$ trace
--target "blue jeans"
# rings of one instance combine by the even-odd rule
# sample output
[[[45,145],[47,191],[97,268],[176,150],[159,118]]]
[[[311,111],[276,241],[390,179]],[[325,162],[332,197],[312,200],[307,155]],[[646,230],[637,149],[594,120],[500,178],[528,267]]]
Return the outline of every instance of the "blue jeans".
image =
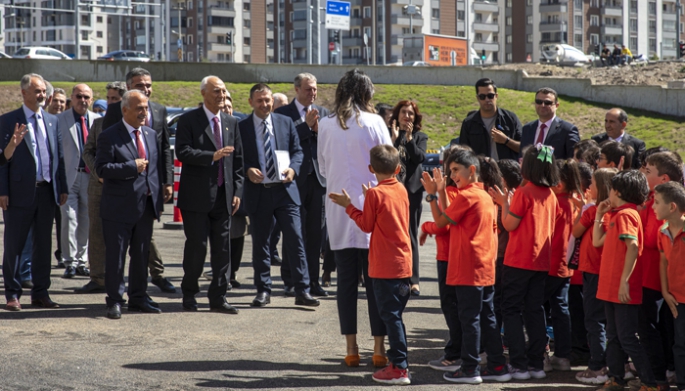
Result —
[[[663,350],[663,343],[661,335],[660,322],[662,321],[659,316],[661,308],[664,302],[661,292],[648,288],[643,287],[643,296],[642,303],[639,310],[639,321],[638,326],[640,341],[648,355],[655,378],[659,382],[666,382],[666,372],[667,368],[666,357]]]
[[[457,303],[456,293],[454,287],[446,285],[446,281],[448,262],[444,261],[437,261],[437,269],[440,304],[441,309],[445,318],[449,333],[450,338],[444,349],[446,359],[451,361],[461,358],[461,340],[462,342],[461,330],[457,332],[454,325],[459,322],[456,301]]]
[[[28,234],[25,246],[24,247],[20,256],[20,274],[21,282],[27,281],[31,281],[32,278],[31,273],[31,263],[33,244],[33,225]]]
[[[545,282],[545,301],[549,301],[551,312],[551,321],[554,332],[555,340],[555,347],[554,356],[561,358],[570,358],[571,350],[571,319],[568,304],[568,293],[570,285],[570,278],[563,278],[547,275]]]
[[[409,278],[405,279],[377,279],[373,278],[373,287],[378,307],[379,314],[385,325],[390,349],[387,352],[388,359],[394,365],[399,368],[405,369],[408,367],[407,358],[407,343],[405,326],[402,320],[402,314],[409,299],[411,283]]]
[[[620,384],[625,384],[624,376],[625,372],[626,355],[630,356],[637,371],[641,381],[648,386],[656,387],[656,381],[646,351],[637,336],[638,330],[639,305],[623,304],[619,304],[611,302],[604,302],[607,321],[607,326],[606,330],[607,342],[606,358],[609,369],[609,376],[614,377],[616,382]]]
[[[674,359],[675,363],[676,383],[678,390],[685,390],[685,313],[682,312],[685,307],[685,303],[679,303],[678,307],[678,317],[674,319],[675,342],[673,348]]]

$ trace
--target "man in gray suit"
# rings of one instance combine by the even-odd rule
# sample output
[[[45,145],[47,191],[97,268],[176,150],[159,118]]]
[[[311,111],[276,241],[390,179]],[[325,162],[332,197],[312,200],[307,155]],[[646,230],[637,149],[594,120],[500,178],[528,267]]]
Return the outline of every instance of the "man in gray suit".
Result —
[[[88,215],[88,193],[89,171],[82,157],[89,131],[94,120],[100,116],[89,110],[93,95],[91,88],[85,84],[79,84],[73,87],[71,97],[73,107],[58,115],[60,132],[63,136],[62,141],[63,145],[66,176],[69,195],[66,204],[61,207],[62,215],[61,228],[62,250],[63,261],[66,267],[62,278],[71,278],[76,274],[86,276],[90,275],[86,264],[88,258],[87,254],[89,222]]]

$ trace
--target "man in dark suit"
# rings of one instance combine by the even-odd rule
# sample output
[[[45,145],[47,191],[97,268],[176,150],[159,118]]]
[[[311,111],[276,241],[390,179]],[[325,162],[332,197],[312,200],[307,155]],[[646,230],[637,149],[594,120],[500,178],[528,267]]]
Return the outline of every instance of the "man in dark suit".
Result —
[[[128,285],[129,311],[138,311],[148,313],[162,313],[158,306],[147,294],[147,263],[154,220],[161,216],[163,200],[161,189],[162,184],[159,174],[157,145],[155,131],[144,125],[147,117],[148,99],[141,91],[129,91],[124,95],[121,105],[123,112],[122,121],[104,130],[98,138],[95,166],[98,176],[103,179],[103,184],[100,214],[102,221],[106,252],[105,263],[105,286],[107,294],[107,318],[118,320],[121,316],[121,304],[125,302],[123,296],[125,287],[124,278],[124,269],[127,251],[130,247],[130,256]]]
[[[210,310],[230,314],[237,314],[238,310],[226,302],[225,297],[228,285],[228,274],[230,270],[230,228],[231,216],[239,209],[244,179],[242,144],[237,119],[222,112],[228,92],[222,80],[214,76],[207,76],[201,81],[202,106],[181,116],[178,122],[176,134],[176,155],[183,164],[179,186],[178,205],[183,217],[183,226],[186,239],[183,257],[184,276],[181,285],[183,293],[183,310],[197,311],[196,294],[200,291],[198,281],[202,273],[206,255],[208,237],[211,247],[210,262],[213,277],[208,292]]]
[[[251,88],[249,102],[254,112],[239,124],[243,142],[245,170],[249,180],[245,183],[244,200],[246,209],[253,227],[261,227],[252,231],[254,279],[258,293],[251,305],[260,307],[270,303],[271,286],[269,237],[275,220],[282,230],[285,257],[290,263],[291,274],[296,295],[295,305],[318,306],[319,302],[310,295],[310,283],[302,234],[300,214],[300,197],[297,185],[293,182],[302,165],[303,153],[294,123],[290,118],[280,114],[272,113],[272,91],[266,84],[260,83]]]
[[[166,107],[157,103],[148,101],[149,110],[146,120],[146,125],[152,128],[157,133],[157,147],[160,152],[158,165],[163,187],[164,202],[169,201],[173,195],[173,161],[170,148],[168,124],[166,120],[167,114]],[[151,282],[164,292],[174,293],[175,289],[171,282],[163,276],[164,268],[163,262],[153,239],[150,253],[149,266],[152,277]],[[129,90],[135,89],[144,93],[149,99],[152,93],[152,83],[151,74],[143,68],[134,68],[126,74],[126,85]],[[117,102],[108,106],[102,128],[106,129],[120,121],[122,117],[121,103]]]
[[[315,76],[309,73],[301,73],[296,76],[294,82],[296,97],[291,103],[276,109],[275,113],[286,115],[293,120],[299,138],[303,153],[303,161],[296,179],[301,201],[301,217],[306,256],[310,280],[311,294],[315,296],[327,296],[328,294],[321,286],[319,282],[319,266],[325,227],[324,206],[326,191],[326,185],[325,178],[320,175],[317,153],[318,119],[329,114],[328,110],[320,106],[313,104],[317,96],[317,80]],[[287,260],[282,263],[284,279],[290,280],[290,264]],[[288,287],[292,289],[291,281],[284,281]]]
[[[579,132],[576,126],[556,116],[556,111],[559,106],[558,97],[556,91],[550,88],[544,87],[537,91],[535,98],[535,108],[539,119],[528,123],[523,126],[521,141],[521,154],[525,147],[539,143],[554,147],[554,157],[557,159],[568,159],[573,158],[574,148],[575,144],[580,140]]]
[[[645,152],[646,149],[645,142],[626,133],[625,130],[628,120],[628,115],[623,109],[617,108],[611,108],[605,115],[605,132],[591,137],[594,140],[600,144],[608,140],[613,140],[632,147],[634,152],[630,167],[636,169],[640,167],[639,160],[640,155]]]
[[[19,311],[21,307],[19,300],[22,294],[22,288],[20,278],[20,256],[30,229],[33,224],[33,245],[31,271],[34,286],[31,291],[31,306],[46,308],[56,308],[60,306],[50,299],[48,291],[50,284],[50,265],[52,238],[52,226],[56,207],[65,203],[68,196],[61,139],[57,118],[41,109],[46,99],[46,89],[44,79],[38,74],[27,74],[21,79],[22,107],[0,117],[0,149],[9,151],[7,156],[3,150],[3,156],[8,162],[0,167],[0,208],[2,208],[5,223],[3,265],[3,277],[7,302],[6,309],[12,311]],[[18,142],[15,135],[25,131],[22,127],[26,127],[25,140]],[[14,153],[9,155],[13,147]]]

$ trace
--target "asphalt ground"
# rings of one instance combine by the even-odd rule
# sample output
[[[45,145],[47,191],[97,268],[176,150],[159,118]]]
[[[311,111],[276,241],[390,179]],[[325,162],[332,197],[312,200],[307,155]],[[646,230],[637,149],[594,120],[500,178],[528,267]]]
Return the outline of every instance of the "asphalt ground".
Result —
[[[180,283],[182,276],[183,231],[162,229],[162,223],[173,220],[169,205],[161,223],[155,223],[155,238],[166,266],[166,274],[178,289],[176,294],[165,294],[150,283],[148,293],[161,307],[163,314],[145,314],[123,310],[121,320],[106,319],[105,293],[76,295],[72,291],[88,282],[88,277],[62,278],[63,269],[53,269],[50,296],[62,307],[57,309],[38,309],[30,307],[30,293],[22,296],[22,312],[9,312],[0,308],[0,390],[241,390],[303,390],[364,390],[389,388],[373,381],[371,359],[373,345],[363,291],[360,287],[359,316],[359,346],[363,364],[357,368],[347,368],[343,361],[346,352],[344,339],[340,334],[335,296],[335,273],[329,297],[321,298],[321,306],[313,309],[294,306],[294,299],[284,297],[278,266],[271,267],[274,280],[272,303],[263,309],[248,306],[256,294],[251,263],[251,242],[248,236],[240,270],[236,274],[243,287],[228,292],[227,300],[241,311],[238,315],[210,313],[206,296],[209,281],[201,279],[201,292],[198,296],[200,311],[192,313],[184,312],[181,305]],[[434,241],[429,238],[421,253],[421,296],[411,298],[404,313],[404,320],[408,334],[409,362],[412,384],[406,389],[427,390],[548,390],[597,389],[577,383],[572,372],[552,372],[543,380],[482,384],[478,386],[458,385],[442,380],[442,373],[427,367],[427,361],[441,357],[447,333],[444,319],[439,308]],[[424,205],[424,221],[431,218],[429,209]]]

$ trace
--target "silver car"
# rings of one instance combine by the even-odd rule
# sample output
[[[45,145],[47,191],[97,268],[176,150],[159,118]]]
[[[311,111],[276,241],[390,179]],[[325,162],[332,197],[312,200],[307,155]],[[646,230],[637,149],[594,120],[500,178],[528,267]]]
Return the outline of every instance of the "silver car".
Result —
[[[149,56],[143,52],[139,51],[123,50],[114,51],[97,58],[97,60],[112,61],[124,61],[145,62],[149,62],[150,60]]]
[[[56,49],[48,47],[22,47],[16,51],[12,57],[22,59],[31,59],[66,60],[71,60],[71,58],[62,52]]]

